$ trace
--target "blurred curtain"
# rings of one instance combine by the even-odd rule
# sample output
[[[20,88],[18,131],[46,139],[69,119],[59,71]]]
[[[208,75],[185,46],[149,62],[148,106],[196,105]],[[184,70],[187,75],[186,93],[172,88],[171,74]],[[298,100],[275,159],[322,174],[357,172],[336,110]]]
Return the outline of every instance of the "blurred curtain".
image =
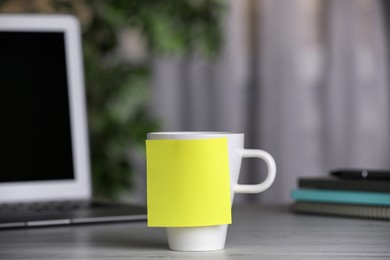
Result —
[[[289,1],[279,0],[253,0],[237,1],[231,0],[227,7],[223,31],[225,42],[221,55],[215,60],[209,61],[194,53],[186,57],[159,57],[154,60],[154,69],[152,97],[152,110],[160,120],[164,130],[211,130],[245,132],[247,148],[260,148],[268,151],[275,157],[278,169],[277,178],[272,188],[259,195],[237,196],[237,200],[242,201],[250,199],[270,203],[288,202],[290,192],[296,185],[296,179],[300,176],[325,176],[331,168],[346,167],[390,168],[389,118],[388,47],[386,42],[381,1],[347,0],[342,1],[300,0]],[[259,181],[264,167],[261,163],[250,160],[244,163],[244,170],[239,182],[248,183]]]

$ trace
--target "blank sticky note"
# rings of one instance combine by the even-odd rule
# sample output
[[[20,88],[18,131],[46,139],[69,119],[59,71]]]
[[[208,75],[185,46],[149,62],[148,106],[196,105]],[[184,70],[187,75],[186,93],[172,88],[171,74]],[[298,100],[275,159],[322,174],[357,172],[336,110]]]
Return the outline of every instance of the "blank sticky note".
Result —
[[[146,140],[147,160],[147,192],[148,226],[153,227],[183,227],[231,224],[230,183],[227,138],[212,138],[210,139],[186,140]]]

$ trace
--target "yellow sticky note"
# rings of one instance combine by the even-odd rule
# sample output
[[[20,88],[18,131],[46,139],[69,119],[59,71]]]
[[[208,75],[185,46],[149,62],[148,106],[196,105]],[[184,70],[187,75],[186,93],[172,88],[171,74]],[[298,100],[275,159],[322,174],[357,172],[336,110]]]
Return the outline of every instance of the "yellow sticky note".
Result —
[[[153,227],[183,227],[231,224],[230,183],[227,138],[213,138],[209,139],[187,140],[146,140],[147,160],[147,192],[148,226]]]

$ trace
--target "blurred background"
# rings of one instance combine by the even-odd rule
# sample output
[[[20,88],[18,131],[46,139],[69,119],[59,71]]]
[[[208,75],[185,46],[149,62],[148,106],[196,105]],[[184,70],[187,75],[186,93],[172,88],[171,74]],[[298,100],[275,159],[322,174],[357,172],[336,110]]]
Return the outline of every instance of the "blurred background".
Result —
[[[278,169],[276,181],[270,189],[259,195],[236,195],[237,202],[254,201],[265,203],[290,203],[290,192],[296,185],[297,178],[307,176],[326,176],[331,169],[348,167],[386,169],[390,168],[390,143],[389,26],[390,4],[384,0],[240,0],[172,0],[168,1],[136,0],[99,1],[75,0],[0,0],[0,13],[70,13],[78,17],[82,26],[94,191],[96,196],[145,204],[145,153],[144,142],[147,132],[158,131],[206,130],[244,132],[246,137],[246,148],[259,148],[270,152],[275,158]],[[245,160],[240,178],[240,183],[253,183],[263,179],[264,165],[256,160]]]

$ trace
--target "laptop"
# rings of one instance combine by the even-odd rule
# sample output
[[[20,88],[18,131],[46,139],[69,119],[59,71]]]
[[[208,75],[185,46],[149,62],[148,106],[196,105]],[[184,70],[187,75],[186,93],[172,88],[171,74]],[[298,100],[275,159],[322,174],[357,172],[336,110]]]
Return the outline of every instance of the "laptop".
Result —
[[[135,221],[146,220],[146,208],[92,200],[86,105],[85,101],[82,56],[79,23],[75,17],[67,15],[0,15],[0,144],[0,228],[16,228],[55,225],[64,225],[121,221]]]

